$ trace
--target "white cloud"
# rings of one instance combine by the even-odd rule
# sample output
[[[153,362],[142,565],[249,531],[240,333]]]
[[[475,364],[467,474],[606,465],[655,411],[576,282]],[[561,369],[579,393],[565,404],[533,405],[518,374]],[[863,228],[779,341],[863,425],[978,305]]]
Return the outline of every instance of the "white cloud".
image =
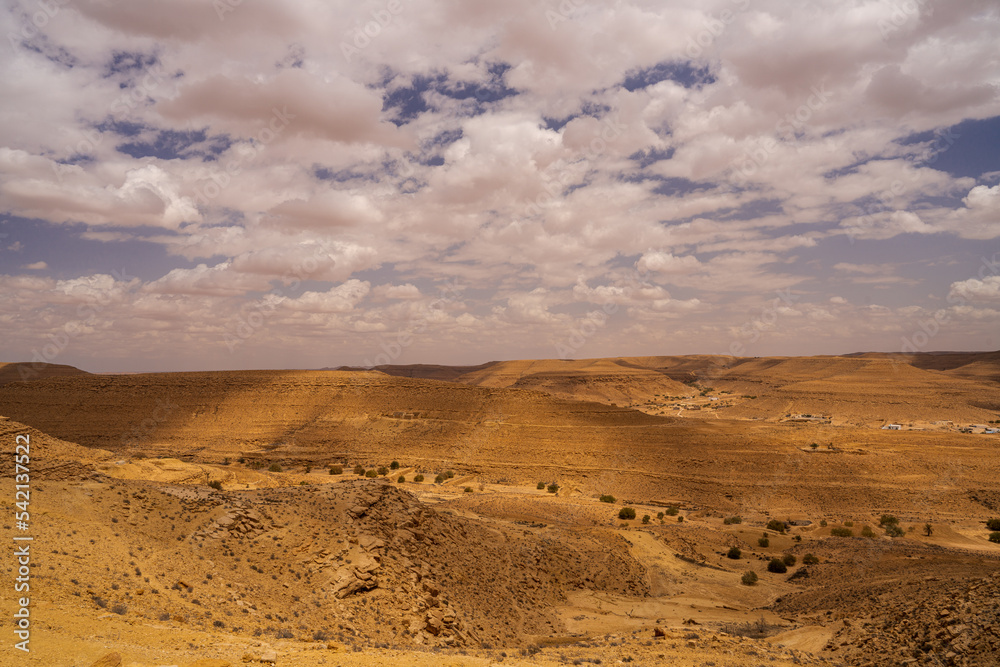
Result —
[[[981,280],[973,278],[964,281],[956,282],[951,285],[949,297],[973,301],[996,300],[1000,300],[1000,276],[992,275],[994,276],[988,276]]]

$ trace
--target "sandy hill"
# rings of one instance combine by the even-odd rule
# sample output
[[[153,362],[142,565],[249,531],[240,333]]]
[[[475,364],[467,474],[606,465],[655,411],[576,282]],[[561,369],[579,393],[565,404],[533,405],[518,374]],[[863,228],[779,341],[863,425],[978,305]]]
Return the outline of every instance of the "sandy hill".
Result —
[[[0,362],[0,386],[10,382],[35,380],[53,377],[61,377],[83,375],[90,374],[73,366],[56,364],[28,362]]]
[[[658,394],[682,396],[694,395],[696,391],[657,371],[626,363],[618,359],[596,359],[592,360],[537,360],[498,362],[457,376],[454,380],[463,383],[489,387],[513,387],[543,391],[552,395],[573,400],[591,400],[606,403],[630,403],[646,399]]]
[[[1000,382],[1000,350],[991,352],[940,352],[909,354],[861,353],[854,355],[845,355],[866,358],[896,359],[925,370],[940,371],[950,375],[979,381]]]
[[[449,467],[490,483],[530,483],[555,480],[570,493],[591,496],[607,493],[628,499],[682,500],[694,506],[712,506],[745,512],[820,512],[832,507],[859,514],[887,506],[916,511],[919,504],[907,487],[884,483],[888,470],[922,484],[931,484],[942,474],[935,462],[942,451],[949,451],[949,465],[963,465],[963,475],[989,489],[1000,464],[978,459],[979,439],[993,443],[992,436],[964,436],[948,433],[902,432],[755,421],[665,417],[599,403],[563,400],[540,392],[393,377],[376,372],[258,371],[254,372],[180,373],[60,378],[0,386],[0,406],[11,418],[71,442],[113,451],[120,457],[168,457],[199,465],[243,458],[248,465],[325,466],[337,463],[369,467],[397,459],[433,475]],[[982,513],[982,505],[957,489],[944,487],[935,503],[954,513]],[[833,447],[830,454],[803,452],[812,441]],[[164,476],[198,476],[197,470],[159,470]],[[766,471],[766,487],[752,473],[758,469]],[[842,401],[859,401],[852,391]]]
[[[1000,377],[1000,353],[960,353],[909,355],[869,353],[839,356],[741,358],[707,355],[568,360],[530,360],[495,362],[470,370],[457,366],[452,373],[433,366],[433,377],[454,382],[489,387],[510,387],[539,390],[561,398],[635,407],[654,414],[679,414],[670,410],[707,388],[700,412],[686,412],[686,416],[779,420],[793,414],[828,414],[834,421],[877,428],[888,422],[949,421],[965,423],[990,422],[1000,417],[1000,388],[993,380]],[[377,370],[391,375],[421,377],[421,368],[384,366]]]
[[[950,653],[949,664],[994,666],[1000,623],[989,605],[997,594],[1000,545],[989,542],[985,521],[1000,514],[1000,467],[995,436],[949,432],[891,432],[857,426],[722,418],[719,413],[762,404],[812,400],[853,407],[872,399],[885,411],[952,401],[967,410],[970,387],[991,387],[885,358],[744,359],[705,357],[598,360],[559,365],[533,361],[507,367],[508,386],[481,386],[368,372],[274,371],[59,377],[0,385],[0,498],[9,517],[15,512],[14,450],[17,434],[31,436],[34,663],[54,667],[100,665],[230,667],[238,664],[319,665],[563,665],[567,664],[894,665]],[[561,390],[576,380],[616,376],[630,380],[677,382],[668,373],[694,373],[699,395],[682,400],[732,402],[706,418],[662,417],[599,402],[570,400],[522,387],[526,382]],[[899,530],[891,534],[878,525],[881,514],[895,514]],[[0,664],[15,664],[10,643],[0,648]],[[13,615],[13,595],[0,598],[0,614]],[[758,398],[733,399],[739,386],[760,392]],[[771,570],[774,558],[788,562],[786,572]],[[488,367],[460,373],[488,378]],[[372,478],[350,473],[356,464]]]
[[[24,454],[24,450],[16,451],[18,445],[26,443],[30,463],[29,468],[30,473],[34,478],[57,479],[76,479],[92,474],[98,466],[111,460],[113,456],[111,452],[97,448],[86,447],[54,437],[37,429],[4,416],[0,416],[0,476],[12,479],[15,472],[15,454]]]

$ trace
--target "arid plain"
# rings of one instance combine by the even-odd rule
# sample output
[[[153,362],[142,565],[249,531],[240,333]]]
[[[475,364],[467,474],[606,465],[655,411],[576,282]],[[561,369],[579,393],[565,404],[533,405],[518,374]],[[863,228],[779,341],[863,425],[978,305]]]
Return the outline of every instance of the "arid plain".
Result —
[[[1000,357],[996,352],[767,358],[700,356],[494,362],[471,368],[417,365],[354,369],[93,375],[63,365],[0,365],[0,433],[6,534],[14,535],[15,437],[31,441],[31,657],[14,652],[11,635],[0,648],[2,664],[102,665],[379,665],[604,664],[749,666],[768,665],[997,665],[1000,652],[1000,543],[991,542],[987,521],[1000,517]],[[8,557],[3,565],[12,591],[17,564]],[[6,619],[16,612],[12,594],[2,597]]]

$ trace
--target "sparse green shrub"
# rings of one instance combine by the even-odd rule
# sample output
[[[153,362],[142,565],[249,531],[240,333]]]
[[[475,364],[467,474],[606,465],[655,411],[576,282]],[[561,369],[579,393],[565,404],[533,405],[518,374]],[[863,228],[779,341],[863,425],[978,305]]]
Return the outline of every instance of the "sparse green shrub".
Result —
[[[897,524],[886,524],[885,527],[885,534],[891,538],[903,536],[905,532],[902,527]]]
[[[850,528],[842,527],[836,527],[831,529],[831,535],[841,537],[853,537],[853,532]]]
[[[398,470],[400,467],[399,461],[393,460],[390,464],[390,466],[389,466],[391,470]]]
[[[329,474],[332,475],[339,475],[343,473],[343,469],[342,467],[338,465],[333,465],[329,470]]]
[[[364,467],[359,464],[358,464],[354,467],[353,472],[354,474],[359,476],[363,476],[364,475],[366,471]]]
[[[758,580],[758,576],[755,572],[751,571],[747,571],[742,575],[741,580],[741,584],[748,586],[752,586],[756,584]]]
[[[375,478],[379,475],[378,474],[375,469],[370,469],[365,472],[365,477],[368,478]]]
[[[792,539],[796,542],[801,542],[802,540],[802,536],[800,535],[795,535]]]
[[[991,532],[988,538],[990,542],[996,543],[1000,543],[1000,531]]]
[[[560,488],[559,485],[553,482],[552,484],[548,485],[547,489],[548,493],[554,494],[558,492],[559,488]]]
[[[649,524],[651,519],[650,515],[647,514],[642,517],[642,523],[645,524]]]
[[[307,474],[311,473],[312,467],[311,465],[306,465],[304,470],[305,474]]]
[[[739,516],[731,516],[733,517],[728,517],[724,519],[724,524],[726,525],[741,524],[743,519]]]
[[[278,473],[282,472],[282,468],[279,464],[275,463],[274,463],[269,466],[268,470],[271,472]]]
[[[541,490],[545,489],[546,485],[544,481],[539,481],[536,486],[536,489]]]
[[[820,521],[820,526],[822,527],[826,527],[828,524],[826,520],[824,519]]]
[[[628,507],[623,507],[618,514],[619,518],[623,520],[631,520],[635,519],[636,515],[634,508]]]
[[[671,505],[666,509],[665,514],[669,516],[677,516],[679,512],[679,507]]]
[[[871,527],[866,524],[862,529],[861,535],[866,538],[874,538],[875,534]]]
[[[774,519],[772,519],[767,523],[766,528],[773,531],[778,532],[783,534],[786,529],[786,525],[784,522]]]
[[[446,471],[445,471],[444,475],[446,479],[450,479],[454,478],[455,474],[452,470],[448,470]]]
[[[986,525],[987,529],[991,531],[1000,531],[1000,518],[992,518],[986,521]]]
[[[405,476],[401,475],[400,475],[397,480],[397,483],[404,483],[405,481]]]
[[[216,490],[221,491],[222,489],[222,485],[221,481],[217,480],[216,480],[209,482],[208,486]]]
[[[768,548],[770,545],[769,538],[765,537],[760,537],[762,538],[758,538],[758,543],[759,547],[764,548]]]
[[[464,488],[464,493],[473,493],[473,488],[468,486]]]
[[[657,518],[662,522],[665,515],[663,511],[661,511],[657,513]]]
[[[772,558],[767,567],[769,572],[779,574],[787,572],[787,567],[783,561],[778,558]]]
[[[422,483],[424,480],[424,476],[421,474],[417,474],[412,480],[416,483]]]
[[[791,554],[785,554],[782,558],[783,563],[790,568],[796,564],[797,560],[795,556]]]
[[[600,501],[606,503],[613,503],[617,500],[616,499],[613,495],[606,494],[600,496]]]
[[[677,520],[678,522],[682,522],[684,521],[684,517],[682,516],[678,516]]]
[[[434,480],[434,483],[439,485],[443,483],[445,480],[445,476],[442,474],[437,474]]]
[[[726,555],[730,559],[736,560],[740,559],[742,554],[741,550],[737,547],[733,545],[728,551]]]
[[[842,524],[845,526],[851,528],[853,528],[854,524],[853,521],[846,521]]]
[[[883,514],[881,517],[879,522],[880,526],[894,525],[898,525],[899,522],[897,517],[893,515],[889,514]]]
[[[386,476],[388,473],[388,469],[384,466],[380,466],[377,470],[377,474],[380,476]]]
[[[225,457],[223,462],[224,463],[222,464],[227,466],[231,464],[231,458],[229,457]]]
[[[808,565],[813,565],[819,563],[819,559],[814,555],[810,553],[811,554],[806,554],[803,558],[803,564]]]
[[[111,607],[111,612],[120,615],[125,615],[127,612],[127,606],[121,603],[117,603]]]

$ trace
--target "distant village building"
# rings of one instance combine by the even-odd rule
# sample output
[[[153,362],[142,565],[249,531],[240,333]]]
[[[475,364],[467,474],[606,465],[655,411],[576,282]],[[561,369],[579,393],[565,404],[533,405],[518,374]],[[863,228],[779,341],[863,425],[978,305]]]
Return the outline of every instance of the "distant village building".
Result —
[[[902,426],[899,424],[888,424],[884,426],[883,425],[882,430],[901,430]]]

